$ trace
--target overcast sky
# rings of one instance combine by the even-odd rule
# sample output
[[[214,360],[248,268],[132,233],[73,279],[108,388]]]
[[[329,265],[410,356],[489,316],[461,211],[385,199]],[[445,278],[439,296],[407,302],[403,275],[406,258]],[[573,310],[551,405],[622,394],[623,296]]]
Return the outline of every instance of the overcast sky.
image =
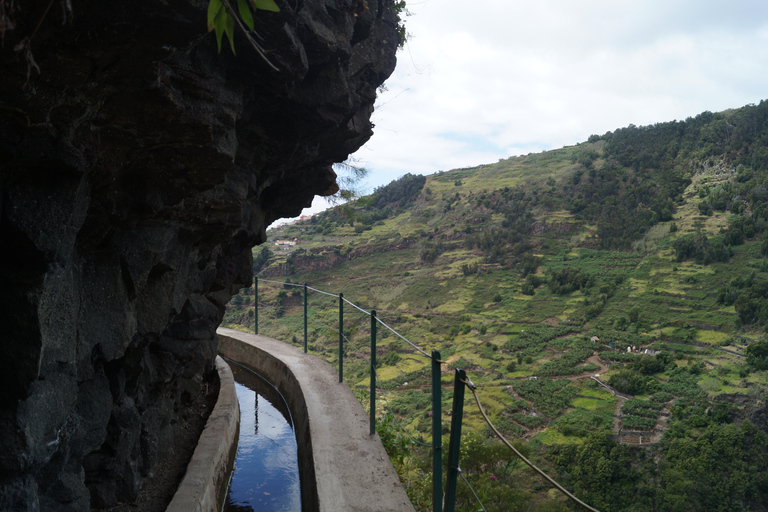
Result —
[[[495,162],[505,157],[558,148],[584,141],[590,136],[632,124],[639,126],[689,117],[707,110],[715,112],[768,99],[768,0],[533,0],[408,0],[406,25],[410,40],[398,54],[398,65],[376,104],[374,137],[353,156],[359,164],[369,169],[368,192],[409,172],[427,174],[443,170]]]

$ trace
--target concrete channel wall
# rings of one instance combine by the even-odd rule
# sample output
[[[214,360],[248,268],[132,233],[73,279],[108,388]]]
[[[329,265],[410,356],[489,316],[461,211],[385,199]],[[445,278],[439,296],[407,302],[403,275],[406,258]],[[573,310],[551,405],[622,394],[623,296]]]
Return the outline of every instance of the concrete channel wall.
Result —
[[[297,439],[303,511],[328,512],[406,512],[414,510],[385,451],[378,435],[370,436],[368,416],[348,386],[338,382],[338,372],[327,363],[292,346],[268,337],[221,328],[217,332],[219,336],[219,354],[250,367],[275,385],[287,401],[294,420]]]
[[[230,367],[220,356],[216,358],[216,367],[220,381],[219,396],[191,459],[184,477],[166,512],[216,512],[220,511],[226,495],[227,487],[237,451],[240,413],[233,376]]]

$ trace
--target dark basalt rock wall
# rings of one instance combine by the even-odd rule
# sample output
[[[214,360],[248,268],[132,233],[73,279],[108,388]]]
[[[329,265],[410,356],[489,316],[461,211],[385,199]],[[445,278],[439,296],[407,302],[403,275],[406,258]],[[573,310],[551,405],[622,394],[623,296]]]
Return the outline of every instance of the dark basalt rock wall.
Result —
[[[257,12],[257,28],[278,71],[271,70],[237,33],[236,58],[226,49],[217,55],[214,35],[205,33],[206,2],[183,0],[126,1],[76,0],[59,2],[0,0],[0,33],[4,32],[0,63],[0,313],[0,510],[83,511],[133,499],[184,424],[185,408],[211,376],[216,349],[215,329],[232,294],[251,281],[251,247],[265,240],[265,227],[278,218],[298,214],[314,195],[333,193],[337,188],[331,164],[342,160],[372,136],[370,118],[377,88],[394,69],[397,39],[392,0],[353,0],[278,0],[281,13]],[[31,36],[30,52],[39,68],[27,78],[28,62],[18,43]]]

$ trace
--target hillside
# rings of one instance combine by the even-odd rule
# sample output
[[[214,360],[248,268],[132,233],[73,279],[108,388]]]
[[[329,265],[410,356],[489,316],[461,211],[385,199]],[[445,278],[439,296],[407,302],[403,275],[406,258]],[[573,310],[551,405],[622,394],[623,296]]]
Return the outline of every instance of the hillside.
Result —
[[[268,232],[270,244],[254,249],[254,269],[263,279],[300,283],[343,296],[364,309],[375,309],[386,323],[424,349],[439,349],[448,363],[444,376],[446,404],[450,404],[451,367],[465,368],[477,386],[495,424],[553,476],[599,510],[768,510],[768,411],[764,402],[768,385],[768,345],[762,328],[768,320],[768,240],[763,233],[768,227],[768,101],[720,113],[704,113],[684,121],[618,129],[572,147],[426,176],[409,174],[339,210],[331,210],[301,222]],[[468,401],[462,468],[476,490],[482,489],[486,510],[566,510],[566,504],[496,443]],[[381,379],[390,408],[413,436],[429,430],[428,366],[401,340],[385,334],[380,344]],[[260,285],[260,332],[287,341],[304,339],[300,288]],[[310,350],[335,362],[338,334],[327,327],[337,321],[334,300],[317,293],[310,296]],[[429,502],[429,475],[423,452],[404,441],[392,456],[416,507],[427,510]],[[253,329],[252,288],[242,290],[227,307],[225,326]],[[366,364],[353,349],[347,349],[346,380],[363,395],[367,380]],[[345,329],[360,350],[367,346],[369,320],[353,311],[345,314]],[[623,396],[613,395],[590,377],[595,375]],[[470,491],[459,489],[463,506],[470,507]],[[277,239],[297,240],[296,246],[274,246]],[[384,436],[395,431],[384,414]]]

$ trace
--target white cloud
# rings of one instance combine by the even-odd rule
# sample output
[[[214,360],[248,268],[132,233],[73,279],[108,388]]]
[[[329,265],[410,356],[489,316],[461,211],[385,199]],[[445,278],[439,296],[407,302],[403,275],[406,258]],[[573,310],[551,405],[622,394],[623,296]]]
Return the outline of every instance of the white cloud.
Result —
[[[387,83],[388,91],[381,95],[373,119],[376,125],[374,137],[354,156],[372,171],[369,188],[385,184],[407,172],[424,173],[492,162],[507,156],[563,147],[629,124],[641,125],[687,118],[706,110],[718,111],[768,99],[768,3],[763,0],[611,0],[540,0],[536,2],[513,2],[509,0],[410,0],[407,7],[415,14],[405,20],[411,39],[399,56],[397,69]]]

